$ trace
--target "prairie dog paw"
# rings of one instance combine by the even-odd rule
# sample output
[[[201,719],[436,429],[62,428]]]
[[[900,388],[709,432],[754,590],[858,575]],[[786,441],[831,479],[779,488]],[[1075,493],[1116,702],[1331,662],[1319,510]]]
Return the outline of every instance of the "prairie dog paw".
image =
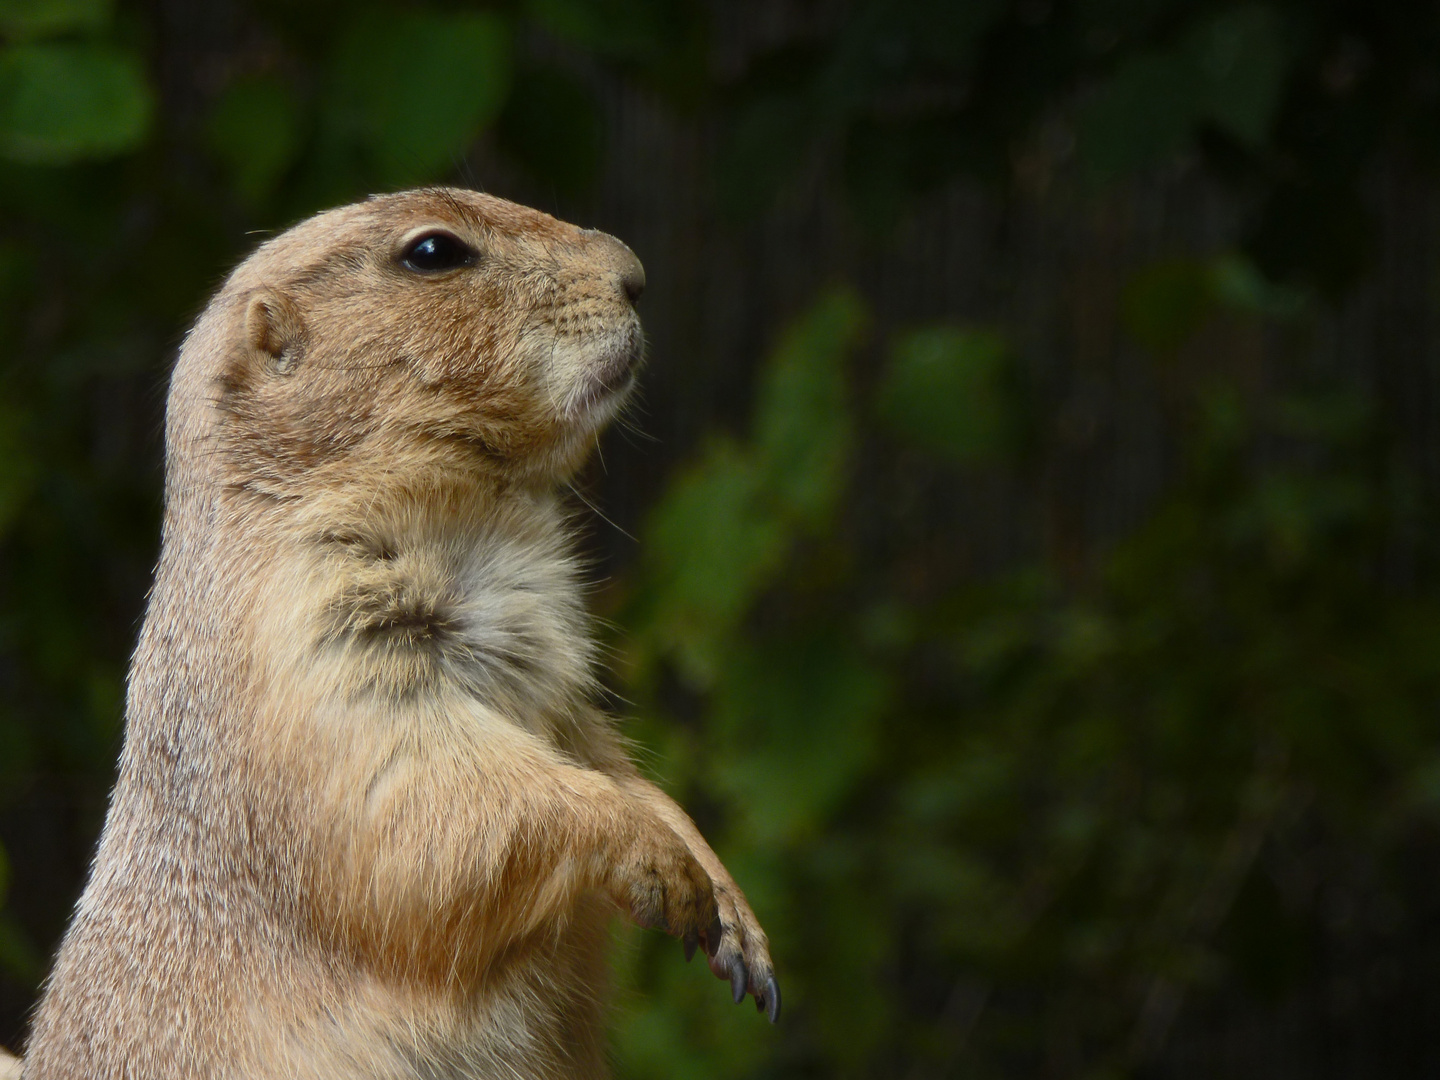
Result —
[[[707,934],[704,938],[711,970],[717,977],[729,981],[735,1004],[742,1003],[747,993],[755,997],[757,1009],[766,1013],[772,1024],[778,1021],[781,1009],[781,995],[768,949],[767,937],[742,894],[732,886],[720,885],[715,890],[720,934]],[[693,945],[687,940],[687,958],[693,954]]]
[[[642,927],[658,929],[686,940],[713,933],[719,924],[714,888],[708,875],[680,838],[666,826],[659,825],[637,844],[613,871],[610,891],[617,903],[628,911],[632,920]]]

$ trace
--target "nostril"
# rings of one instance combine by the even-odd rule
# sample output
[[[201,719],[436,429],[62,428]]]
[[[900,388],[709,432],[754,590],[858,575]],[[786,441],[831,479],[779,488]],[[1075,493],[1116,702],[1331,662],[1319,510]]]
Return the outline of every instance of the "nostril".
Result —
[[[646,284],[646,275],[641,261],[627,245],[615,238],[602,232],[592,230],[581,233],[584,239],[581,251],[592,268],[619,286],[630,304],[635,305],[643,294]]]
[[[637,259],[621,273],[621,283],[629,302],[633,305],[637,303],[644,291],[646,282],[643,268]]]

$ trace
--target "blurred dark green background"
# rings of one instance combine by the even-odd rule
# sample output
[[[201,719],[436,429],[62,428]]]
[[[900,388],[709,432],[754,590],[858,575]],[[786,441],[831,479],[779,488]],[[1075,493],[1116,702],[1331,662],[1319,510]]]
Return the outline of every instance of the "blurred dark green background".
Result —
[[[182,333],[227,269],[262,237],[321,207],[414,183],[458,181],[622,236],[647,263],[650,360],[642,401],[577,486],[602,511],[587,536],[614,655],[613,694],[651,769],[690,807],[749,893],[772,936],[788,1014],[773,1031],[661,935],[618,930],[615,1056],[620,1077],[1413,1077],[1440,1070],[1440,339],[1440,7],[1383,0],[784,0],[541,0],[366,4],[294,0],[0,0],[0,973],[0,1041],[14,1046],[93,849],[119,744],[123,680],[157,546],[163,386]]]

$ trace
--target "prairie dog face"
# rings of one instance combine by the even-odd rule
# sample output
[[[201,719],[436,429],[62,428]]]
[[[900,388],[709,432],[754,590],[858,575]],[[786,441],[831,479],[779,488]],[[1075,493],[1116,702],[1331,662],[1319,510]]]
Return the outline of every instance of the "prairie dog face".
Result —
[[[576,468],[625,399],[643,354],[643,334],[633,305],[644,285],[643,267],[620,241],[494,197],[455,189],[425,189],[380,197],[318,215],[265,244],[236,270],[202,318],[181,357],[171,404],[171,454],[218,451],[225,482],[273,497],[294,498],[313,485],[450,465],[529,484],[550,484]]]

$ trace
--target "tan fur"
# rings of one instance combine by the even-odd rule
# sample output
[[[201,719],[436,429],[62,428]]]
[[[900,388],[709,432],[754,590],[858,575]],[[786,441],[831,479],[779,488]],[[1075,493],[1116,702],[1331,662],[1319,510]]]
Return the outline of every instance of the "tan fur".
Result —
[[[779,1005],[764,935],[739,890],[681,809],[633,769],[607,719],[592,706],[594,657],[566,518],[554,490],[580,464],[627,391],[643,340],[630,298],[644,279],[637,260],[620,242],[485,195],[436,188],[374,199],[317,216],[264,245],[232,274],[189,335],[174,373],[168,407],[166,505],[162,552],[128,687],[126,747],[96,861],[36,1015],[25,1063],[27,1080],[67,1077],[597,1077],[605,1074],[602,1017],[605,923],[617,906],[640,922],[709,946],[712,969]],[[441,229],[479,252],[473,264],[423,275],[401,263],[408,243]]]

